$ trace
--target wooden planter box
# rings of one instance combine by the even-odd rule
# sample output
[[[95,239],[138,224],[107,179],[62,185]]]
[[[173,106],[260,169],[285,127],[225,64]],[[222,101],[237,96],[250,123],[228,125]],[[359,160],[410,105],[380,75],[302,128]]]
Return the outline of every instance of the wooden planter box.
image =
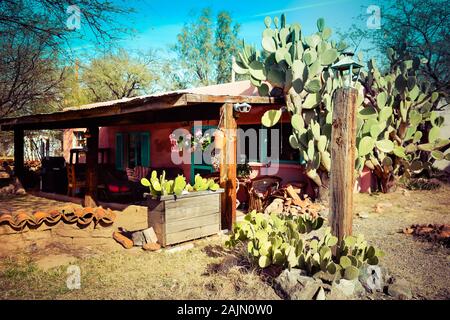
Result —
[[[206,191],[194,192],[176,197],[172,195],[166,196],[162,196],[155,198],[148,195],[148,219],[149,227],[153,227],[154,230],[162,247],[169,245],[191,240],[218,233],[221,229],[221,194],[225,191],[222,189],[215,191]]]

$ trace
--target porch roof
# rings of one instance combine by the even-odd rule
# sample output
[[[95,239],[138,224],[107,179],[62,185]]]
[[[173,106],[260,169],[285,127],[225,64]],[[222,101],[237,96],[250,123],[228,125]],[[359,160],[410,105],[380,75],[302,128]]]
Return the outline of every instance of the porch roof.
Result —
[[[199,120],[218,119],[220,106],[226,103],[239,103],[246,102],[253,105],[269,105],[282,103],[282,99],[271,97],[262,97],[254,95],[255,91],[246,80],[241,82],[161,93],[96,103],[75,107],[66,108],[62,111],[1,119],[0,124],[1,130],[12,130],[16,128],[29,130],[38,129],[55,129],[74,128],[92,126],[125,125],[125,124]]]

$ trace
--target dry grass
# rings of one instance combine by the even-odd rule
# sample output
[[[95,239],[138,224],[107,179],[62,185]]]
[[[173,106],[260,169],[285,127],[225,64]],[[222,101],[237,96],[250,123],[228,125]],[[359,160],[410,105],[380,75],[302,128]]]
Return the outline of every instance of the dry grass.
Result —
[[[81,290],[70,290],[66,288],[67,266],[55,268],[45,272],[36,267],[36,264],[25,256],[21,256],[20,259],[6,259],[1,263],[0,280],[0,299],[167,299],[279,299],[270,286],[263,282],[260,277],[253,269],[241,266],[235,252],[231,252],[223,249],[223,239],[216,238],[212,240],[199,241],[193,249],[174,253],[150,253],[135,249],[128,251],[124,250],[101,254],[73,262],[81,268]]]

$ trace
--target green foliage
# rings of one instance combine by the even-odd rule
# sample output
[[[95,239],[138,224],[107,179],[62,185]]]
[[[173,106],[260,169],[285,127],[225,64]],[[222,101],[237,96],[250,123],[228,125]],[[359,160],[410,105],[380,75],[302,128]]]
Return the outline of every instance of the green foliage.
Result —
[[[109,53],[91,60],[89,65],[83,68],[81,73],[82,87],[85,88],[84,94],[88,95],[90,101],[95,102],[112,100],[127,97],[133,97],[148,92],[152,83],[158,79],[157,75],[149,69],[148,62],[141,59],[130,56],[125,50],[121,49],[116,53]]]
[[[263,54],[249,46],[245,46],[237,58],[234,68],[237,73],[249,75],[261,95],[283,95],[291,118],[293,133],[289,138],[290,145],[299,150],[305,163],[306,175],[319,186],[323,185],[321,175],[329,172],[331,161],[330,150],[331,126],[333,105],[332,98],[335,90],[342,85],[329,66],[342,58],[341,51],[347,48],[345,44],[328,40],[331,34],[331,29],[327,28],[323,19],[317,21],[318,32],[308,36],[303,35],[300,25],[295,23],[282,26],[277,24],[272,29],[272,19],[267,17],[264,22],[266,27],[262,35]],[[421,82],[418,72],[423,64],[420,59],[396,60],[393,50],[389,55],[392,59],[392,65],[389,71],[383,75],[377,68],[373,59],[368,61],[368,72],[361,72],[361,76],[355,87],[358,91],[357,103],[358,111],[357,146],[359,151],[355,166],[359,173],[366,166],[373,170],[381,181],[382,191],[388,191],[390,182],[395,176],[404,175],[408,177],[413,173],[430,168],[433,161],[443,159],[445,150],[450,144],[448,137],[441,138],[441,127],[444,121],[433,109],[439,100],[440,93],[431,89],[426,83]],[[263,125],[270,127],[276,124],[281,117],[282,110],[268,110],[261,119]],[[274,89],[270,93],[265,82],[269,83]],[[414,170],[409,169],[414,160]],[[362,56],[358,55],[361,64]]]
[[[231,57],[236,54],[239,44],[238,40],[239,24],[233,23],[230,14],[225,11],[219,12],[215,21],[212,13],[210,9],[205,7],[195,21],[185,24],[181,31],[177,36],[177,42],[172,49],[177,55],[186,73],[190,74],[194,80],[194,85],[208,85],[216,83],[225,83],[231,81]]]
[[[163,171],[159,178],[156,171],[152,171],[151,175],[150,180],[145,178],[141,179],[141,184],[146,187],[149,187],[150,193],[152,196],[171,195],[181,195],[185,190],[189,192],[202,191],[210,190],[212,191],[216,191],[219,189],[219,185],[215,183],[213,179],[208,179],[202,178],[198,173],[195,177],[195,185],[191,186],[187,184],[184,176],[179,175],[173,180],[165,180],[165,171]]]
[[[433,105],[438,102],[439,92],[433,91],[424,83],[419,80],[418,73],[422,63],[418,58],[412,60],[398,61],[390,67],[390,71],[382,75],[372,59],[368,64],[368,72],[361,72],[361,83],[365,89],[359,86],[359,95],[364,97],[364,102],[359,108],[359,125],[357,134],[358,148],[358,157],[356,167],[360,172],[365,165],[373,171],[381,181],[382,191],[389,192],[389,182],[396,176],[402,176],[407,179],[423,170],[430,170],[434,160],[439,160],[450,144],[450,139],[441,137],[441,128],[444,119],[431,109]],[[391,50],[389,57],[395,56],[395,52]],[[428,128],[428,135],[424,134]]]
[[[329,143],[331,132],[331,117],[326,115],[332,110],[331,99],[333,91],[339,84],[337,80],[333,80],[329,69],[330,65],[339,60],[342,48],[338,47],[334,42],[328,40],[331,35],[331,29],[325,26],[324,18],[317,21],[318,31],[310,36],[304,36],[298,23],[279,25],[268,16],[265,20],[266,27],[262,36],[262,47],[264,51],[262,54],[248,45],[240,52],[234,65],[234,69],[237,73],[250,75],[253,84],[258,87],[258,91],[262,95],[274,94],[275,90],[269,92],[266,81],[285,97],[287,108],[292,118],[293,134],[289,139],[290,143],[293,148],[299,149],[303,158],[306,162],[306,173],[316,184],[321,185],[321,180],[318,171],[329,171],[330,165]],[[276,124],[281,117],[281,110],[269,110],[263,115],[262,120],[263,125],[270,127]],[[284,14],[280,20],[285,21]]]
[[[322,237],[315,236],[308,239],[307,234],[312,231],[320,229],[323,224],[323,218],[319,217],[314,219],[305,215],[300,216],[268,215],[253,211],[245,216],[244,220],[235,224],[232,233],[226,243],[228,247],[233,247],[240,243],[246,243],[249,259],[263,269],[273,264],[291,268],[299,268],[305,270],[310,276],[321,271],[349,279],[358,277],[360,268],[365,264],[378,264],[379,258],[384,255],[381,251],[367,244],[362,235],[357,237],[349,236],[344,238],[342,242],[338,245],[338,239],[330,233],[330,228],[326,228]],[[332,251],[333,246],[337,246],[337,256],[333,256]]]

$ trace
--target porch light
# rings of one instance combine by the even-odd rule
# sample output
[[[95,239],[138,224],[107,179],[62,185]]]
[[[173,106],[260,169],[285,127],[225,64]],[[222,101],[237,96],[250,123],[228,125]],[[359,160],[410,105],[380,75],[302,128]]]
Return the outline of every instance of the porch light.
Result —
[[[235,103],[233,106],[235,111],[237,112],[246,113],[250,112],[250,111],[252,107],[247,103]]]
[[[361,68],[364,66],[360,64],[353,60],[354,53],[350,52],[343,53],[345,57],[336,63],[330,66],[334,70],[336,70],[336,74],[338,78],[342,79],[343,85],[346,88],[354,87],[359,77]],[[353,71],[357,69],[357,74],[355,80],[354,78]]]

